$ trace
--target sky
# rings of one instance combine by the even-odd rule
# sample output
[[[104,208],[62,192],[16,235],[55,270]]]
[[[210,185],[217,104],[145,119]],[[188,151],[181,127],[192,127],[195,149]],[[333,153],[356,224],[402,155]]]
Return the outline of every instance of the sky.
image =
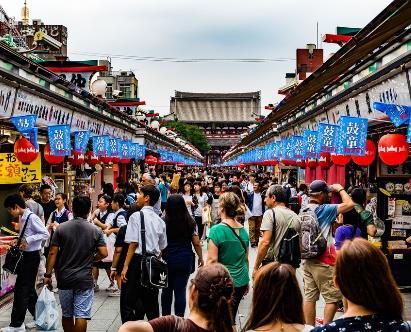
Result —
[[[170,98],[175,90],[194,92],[240,92],[261,91],[262,113],[267,114],[263,106],[280,101],[282,97],[277,94],[277,89],[285,84],[285,73],[295,71],[296,48],[304,48],[307,43],[316,43],[316,25],[318,21],[320,46],[325,49],[325,58],[339,49],[337,45],[321,43],[321,35],[335,32],[337,26],[363,27],[389,4],[388,0],[370,0],[366,1],[350,0],[339,1],[333,0],[255,0],[251,1],[241,0],[115,0],[28,0],[31,20],[39,18],[46,24],[62,24],[68,28],[68,52],[71,60],[85,60],[111,57],[113,70],[133,70],[139,81],[139,98],[147,102],[145,108],[155,110],[162,114],[168,114]],[[193,62],[153,61],[140,61],[138,57],[172,58],[177,60],[194,59],[270,59],[262,62],[199,61]],[[0,4],[10,16],[19,19],[24,0],[0,0]]]

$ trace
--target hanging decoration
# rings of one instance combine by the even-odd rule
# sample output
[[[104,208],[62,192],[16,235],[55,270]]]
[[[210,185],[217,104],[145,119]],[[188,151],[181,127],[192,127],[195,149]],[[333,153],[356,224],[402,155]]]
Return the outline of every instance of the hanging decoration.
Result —
[[[74,132],[74,150],[83,153],[86,151],[88,143],[90,136],[90,131],[86,130],[84,131],[78,131]]]
[[[321,152],[320,155],[320,157],[318,161],[319,162],[319,166],[323,169],[329,169],[332,165],[331,157],[330,153],[326,152]]]
[[[304,159],[297,159],[296,162],[296,166],[301,167],[299,168],[305,169],[306,167],[306,163]]]
[[[97,156],[106,156],[108,152],[109,146],[109,137],[105,135],[103,136],[96,136],[92,137],[93,143],[93,153]]]
[[[373,105],[374,109],[375,109],[386,114],[390,119],[393,122],[394,126],[398,127],[403,124],[408,122],[411,115],[411,106],[392,104],[385,103],[379,102],[374,102]]]
[[[16,157],[21,163],[25,164],[29,164],[35,160],[37,158],[38,152],[33,145],[28,139],[24,137],[21,137],[15,142],[14,147],[14,153]]]
[[[157,158],[151,155],[147,155],[149,156],[146,156],[145,160],[145,164],[150,165],[156,165],[157,163]]]
[[[347,165],[350,161],[351,160],[351,156],[347,155],[347,156],[339,154],[331,154],[331,160],[335,165],[339,166],[343,166]]]
[[[95,154],[91,151],[89,151],[85,153],[85,159],[84,159],[86,163],[90,166],[94,166],[99,163],[99,157],[94,155]]]
[[[22,135],[25,137],[32,143],[36,150],[39,150],[38,139],[38,128],[35,127],[30,130],[31,131],[26,132],[22,132]]]
[[[313,158],[307,158],[306,161],[306,166],[309,168],[316,168],[318,166],[318,162],[317,159]]]
[[[378,143],[378,148],[379,156],[383,163],[390,166],[394,166],[402,164],[408,158],[409,148],[409,144],[407,143],[406,136],[401,134],[388,134],[381,137]]]
[[[318,123],[318,134],[316,148],[316,153],[325,152],[336,152],[337,146],[337,141],[339,133],[339,126],[337,125],[325,123]]]
[[[366,144],[368,124],[368,119],[364,118],[360,118],[348,116],[341,116],[340,121],[340,130],[336,153],[342,155],[364,156],[366,149]]]
[[[371,165],[374,160],[376,156],[376,151],[377,153],[376,147],[373,141],[372,141],[368,139],[366,141],[366,148],[365,155],[361,156],[352,156],[352,158],[353,162],[360,166],[366,167],[367,166]]]
[[[145,158],[146,150],[146,146],[144,145],[136,144],[136,155],[135,159],[138,160],[144,160]]]
[[[106,156],[100,156],[99,159],[102,163],[107,164],[112,163],[112,157]]]
[[[295,160],[304,158],[304,150],[303,137],[301,136],[293,136],[291,139],[291,159]]]
[[[64,162],[64,156],[56,156],[51,154],[50,144],[46,144],[46,145],[44,149],[44,158],[47,162],[48,164],[55,165],[60,164]]]
[[[317,140],[317,132],[312,130],[306,130],[304,133],[303,137],[304,147],[304,152],[305,158],[316,158],[318,157],[318,153],[316,152]]]
[[[37,119],[37,115],[24,115],[20,116],[15,116],[11,117],[11,121],[18,131],[22,134],[30,132],[34,127]]]
[[[70,130],[70,125],[54,125],[48,127],[48,137],[50,145],[50,151],[52,155],[57,156],[69,156],[71,153]]]
[[[85,155],[77,151],[73,150],[73,151],[72,155],[68,157],[68,160],[72,166],[79,166],[83,164],[85,160]]]

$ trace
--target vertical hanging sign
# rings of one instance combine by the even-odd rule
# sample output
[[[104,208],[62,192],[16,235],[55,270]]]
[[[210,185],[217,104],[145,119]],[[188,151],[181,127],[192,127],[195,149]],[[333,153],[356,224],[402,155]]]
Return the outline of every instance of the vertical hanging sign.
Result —
[[[304,149],[305,158],[316,158],[318,157],[318,153],[316,152],[317,140],[317,131],[310,130],[306,130],[304,133],[303,137]]]
[[[295,160],[299,159],[303,159],[304,157],[304,150],[303,137],[301,136],[293,136],[292,140],[292,144],[293,158],[291,158]]]
[[[316,149],[316,153],[325,152],[334,153],[336,152],[338,136],[339,132],[339,126],[334,124],[318,123],[318,133]]]
[[[361,156],[365,155],[366,149],[366,143],[368,124],[368,118],[363,118],[344,116],[340,116],[340,130],[339,141],[338,145],[337,154],[348,155]]]
[[[70,125],[54,125],[48,127],[48,137],[50,145],[50,151],[52,155],[57,156],[68,156],[71,154],[70,131]]]
[[[78,131],[74,133],[74,150],[78,152],[84,154],[87,147],[90,136],[90,131],[86,130],[87,131]]]
[[[117,138],[109,138],[107,155],[110,157],[119,157],[119,141],[121,141]]]
[[[32,130],[33,129],[37,119],[37,115],[24,115],[22,116],[17,116],[11,117],[11,121],[16,128],[20,133],[26,133]]]
[[[146,149],[145,145],[143,145],[137,144],[136,147],[136,159],[139,160],[144,160],[145,158],[145,147]]]
[[[108,152],[109,146],[109,137],[107,136],[94,136],[93,138],[92,136],[93,144],[93,151],[94,155],[99,156],[106,156]]]
[[[122,140],[120,144],[120,158],[123,159],[128,159],[130,158],[129,151],[129,141],[125,140]]]

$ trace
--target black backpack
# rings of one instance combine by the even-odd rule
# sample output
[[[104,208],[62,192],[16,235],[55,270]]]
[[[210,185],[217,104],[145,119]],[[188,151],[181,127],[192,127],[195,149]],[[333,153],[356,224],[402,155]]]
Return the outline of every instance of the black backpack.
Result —
[[[300,242],[299,234],[294,228],[290,228],[292,221],[291,219],[287,226],[287,230],[284,236],[281,241],[278,255],[277,260],[281,263],[285,263],[297,268],[300,266],[301,261]],[[275,242],[276,234],[276,223],[275,212],[272,208],[273,216],[274,240]]]

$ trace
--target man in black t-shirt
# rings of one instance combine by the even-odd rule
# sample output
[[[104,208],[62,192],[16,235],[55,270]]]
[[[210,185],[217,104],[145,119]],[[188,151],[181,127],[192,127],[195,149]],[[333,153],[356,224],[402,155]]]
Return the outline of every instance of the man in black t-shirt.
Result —
[[[44,213],[45,222],[47,223],[48,220],[51,214],[56,208],[55,202],[52,198],[52,188],[47,184],[43,184],[40,188],[40,199],[35,201],[38,203],[43,207]]]
[[[87,196],[76,196],[73,200],[73,209],[74,219],[69,222],[61,224],[55,231],[51,242],[50,249],[47,261],[47,267],[43,282],[47,285],[51,285],[51,280],[53,268],[55,268],[63,319],[62,320],[63,328],[65,332],[70,331],[85,332],[87,328],[87,320],[91,319],[91,309],[94,295],[93,288],[93,284],[92,267],[93,261],[98,261],[104,258],[108,255],[107,249],[103,235],[100,229],[87,221],[87,217],[90,211],[91,205],[91,199]],[[56,261],[57,253],[60,256],[56,265]]]

